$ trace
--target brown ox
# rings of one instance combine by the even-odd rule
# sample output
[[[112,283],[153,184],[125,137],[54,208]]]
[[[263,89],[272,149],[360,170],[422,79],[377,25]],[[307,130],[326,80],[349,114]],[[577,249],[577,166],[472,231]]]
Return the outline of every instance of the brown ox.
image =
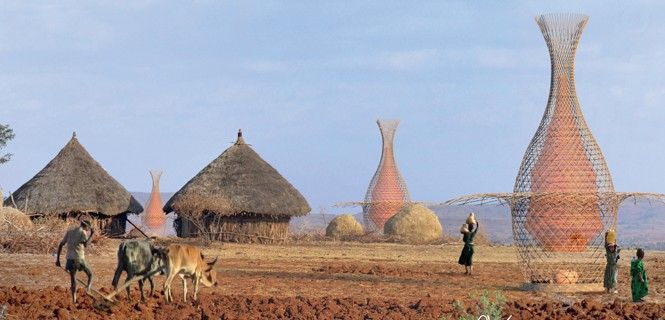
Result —
[[[167,302],[172,302],[173,298],[171,292],[171,283],[177,274],[181,277],[183,284],[183,301],[186,301],[187,291],[186,278],[190,278],[194,286],[194,299],[196,301],[200,282],[207,287],[217,286],[216,273],[213,269],[213,265],[217,262],[217,258],[210,262],[205,262],[204,257],[199,248],[185,244],[170,244],[167,250],[167,254],[168,258],[166,264],[166,279],[164,283],[164,289],[165,297]]]

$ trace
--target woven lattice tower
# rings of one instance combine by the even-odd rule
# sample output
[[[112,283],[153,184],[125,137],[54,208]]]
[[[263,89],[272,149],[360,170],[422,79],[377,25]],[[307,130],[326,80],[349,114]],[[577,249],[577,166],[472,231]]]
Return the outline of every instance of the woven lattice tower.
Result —
[[[396,165],[393,148],[395,133],[399,124],[399,120],[376,120],[382,136],[382,153],[379,165],[371,181],[367,191],[363,208],[363,213],[365,225],[369,230],[382,230],[386,221],[399,211],[405,202],[409,201],[409,194],[405,183]]]
[[[163,205],[160,194],[159,183],[162,171],[150,171],[152,182],[152,187],[150,196],[143,215],[143,225],[148,227],[154,233],[163,234],[165,226],[166,218],[165,214],[163,210]]]
[[[514,193],[550,194],[550,196],[524,198],[512,204],[513,231],[527,281],[534,283],[596,283],[602,281],[603,255],[603,232],[616,224],[617,208],[615,201],[605,201],[602,195],[614,193],[614,188],[603,154],[585,122],[575,90],[574,65],[575,54],[581,34],[588,20],[588,16],[575,14],[552,14],[535,17],[547,44],[551,60],[551,83],[549,99],[539,127],[526,151],[515,184]]]

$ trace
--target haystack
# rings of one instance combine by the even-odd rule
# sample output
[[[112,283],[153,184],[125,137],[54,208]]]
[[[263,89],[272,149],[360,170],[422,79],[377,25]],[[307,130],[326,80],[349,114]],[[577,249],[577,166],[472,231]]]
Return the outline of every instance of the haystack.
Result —
[[[33,223],[27,215],[20,211],[14,208],[0,206],[0,231],[27,231],[33,229]]]
[[[421,204],[407,204],[401,208],[399,212],[389,219],[384,226],[384,233],[398,238],[402,242],[414,244],[424,244],[434,242],[442,237],[442,226],[434,212]]]
[[[183,186],[164,206],[164,212],[175,212],[178,216],[175,225],[178,236],[183,237],[201,236],[213,240],[236,242],[254,242],[271,243],[284,241],[288,234],[288,227],[291,217],[305,215],[311,210],[306,200],[294,187],[248,145],[244,141],[239,130],[237,141]]]
[[[362,226],[358,222],[352,215],[348,214],[344,214],[336,217],[330,222],[326,229],[326,236],[336,239],[342,240],[346,240],[363,235],[364,232]]]
[[[92,157],[79,142],[74,133],[71,139],[57,155],[37,174],[12,194],[12,198],[5,200],[4,205],[9,206],[15,203],[18,208],[27,208],[26,213],[34,215],[55,216],[62,218],[80,218],[80,216],[88,216],[93,219],[100,230],[108,235],[122,235],[125,231],[127,213],[141,213],[143,208],[124,187],[106,172]]]

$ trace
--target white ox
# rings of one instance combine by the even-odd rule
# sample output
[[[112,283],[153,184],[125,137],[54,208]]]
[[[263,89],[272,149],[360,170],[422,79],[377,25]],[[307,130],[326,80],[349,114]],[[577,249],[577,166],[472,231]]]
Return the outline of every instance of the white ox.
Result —
[[[167,302],[172,302],[171,283],[177,274],[181,277],[183,285],[183,301],[186,301],[187,291],[186,278],[190,278],[194,286],[194,299],[196,301],[200,282],[207,287],[217,286],[216,273],[213,269],[214,264],[217,262],[217,258],[210,262],[205,262],[204,257],[199,248],[185,244],[172,244],[167,248],[166,275],[166,279],[164,283],[164,289],[165,297]]]

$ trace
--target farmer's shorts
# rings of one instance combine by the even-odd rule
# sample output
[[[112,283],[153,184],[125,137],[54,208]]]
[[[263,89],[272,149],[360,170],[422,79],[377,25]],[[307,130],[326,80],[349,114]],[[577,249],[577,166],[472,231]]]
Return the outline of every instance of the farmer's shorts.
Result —
[[[68,271],[83,271],[87,273],[91,273],[91,271],[89,267],[84,259],[67,259],[66,265],[65,269]]]

